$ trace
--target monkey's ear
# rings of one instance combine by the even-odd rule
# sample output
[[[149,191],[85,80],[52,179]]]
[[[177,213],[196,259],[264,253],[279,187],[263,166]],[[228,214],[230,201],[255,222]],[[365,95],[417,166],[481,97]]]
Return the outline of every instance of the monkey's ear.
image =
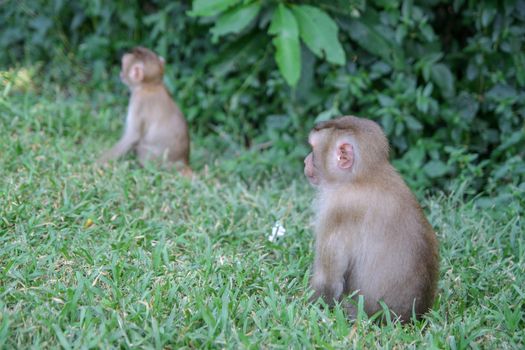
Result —
[[[144,76],[144,64],[141,62],[132,65],[130,69],[129,74],[130,79],[134,82],[140,82],[143,80]]]
[[[158,56],[159,58],[160,63],[163,68],[165,64],[165,60],[162,56]]]
[[[338,145],[337,152],[337,164],[340,169],[349,169],[352,167],[354,160],[354,151],[353,146],[349,143],[342,143]]]

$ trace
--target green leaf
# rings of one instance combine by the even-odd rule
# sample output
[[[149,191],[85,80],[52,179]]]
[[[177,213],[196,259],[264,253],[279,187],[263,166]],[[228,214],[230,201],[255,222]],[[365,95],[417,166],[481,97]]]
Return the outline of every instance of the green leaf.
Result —
[[[192,9],[189,13],[190,16],[200,16],[205,17],[214,16],[224,11],[233,5],[239,2],[241,0],[194,0],[192,3]]]
[[[460,93],[458,97],[457,97],[452,101],[452,105],[459,115],[463,118],[466,123],[471,122],[476,116],[479,110],[480,106],[479,101],[472,95],[465,91]]]
[[[341,113],[337,107],[334,106],[329,109],[322,112],[315,118],[315,123],[322,122],[320,121],[325,121],[337,116],[341,116]]]
[[[275,36],[273,43],[276,48],[275,59],[282,75],[290,86],[295,86],[299,80],[301,67],[299,36],[299,32],[297,22],[291,11],[282,4],[279,4],[272,17],[272,21],[269,29],[269,33]]]
[[[279,4],[276,10],[274,11],[269,29],[269,34],[276,35],[283,35],[293,37],[298,37],[299,30],[297,22],[291,11],[285,6],[283,4]]]
[[[301,38],[312,52],[321,58],[325,57],[327,61],[337,64],[342,65],[346,63],[345,53],[341,44],[338,38],[338,27],[331,17],[321,10],[315,7],[306,5],[301,5],[297,6],[293,6],[292,9],[298,24]]]
[[[410,20],[412,16],[413,6],[413,1],[409,0],[404,0],[402,4],[402,8],[401,9],[403,20],[406,22]]]
[[[249,61],[250,57],[262,55],[265,48],[268,44],[269,38],[265,33],[258,31],[254,31],[250,33],[237,38],[214,56],[214,59],[210,66],[211,73],[218,77],[222,77],[234,70],[241,64]]]
[[[521,53],[517,53],[513,55],[514,64],[516,71],[516,77],[517,81],[521,87],[525,87],[525,55],[522,51]]]
[[[259,12],[261,7],[259,2],[249,4],[234,8],[221,15],[211,31],[212,35],[212,41],[216,43],[220,36],[231,33],[238,33],[243,30],[246,26],[252,22]]]
[[[501,83],[497,84],[490,89],[485,95],[488,99],[496,101],[500,100],[516,98],[518,96],[516,90],[513,86]]]
[[[493,151],[493,157],[497,157],[498,156],[504,151],[519,143],[525,139],[525,132],[522,130],[518,130],[513,133],[508,137],[503,138],[503,142]]]
[[[481,22],[483,27],[487,27],[492,21],[496,15],[497,13],[497,9],[493,8],[484,8],[482,12]]]
[[[431,73],[431,78],[434,83],[440,88],[441,92],[444,97],[450,97],[454,96],[455,92],[455,88],[454,77],[451,72],[449,68],[445,65],[441,63],[439,63],[432,66]]]
[[[392,50],[386,39],[369,26],[359,20],[350,20],[348,23],[347,31],[351,38],[355,41],[364,49],[374,55],[382,57],[386,60],[390,62],[391,60],[391,54]]]
[[[382,107],[391,107],[395,105],[396,104],[394,99],[393,99],[389,96],[382,94],[378,94],[378,98],[379,102]]]
[[[447,173],[448,169],[446,165],[446,164],[441,161],[437,160],[430,160],[423,168],[424,172],[431,178],[440,177]]]
[[[423,129],[423,125],[415,118],[412,116],[408,115],[406,116],[405,117],[405,121],[407,125],[408,129],[415,131],[420,131]]]
[[[394,119],[392,115],[390,114],[383,114],[381,118],[381,124],[386,135],[391,135],[394,129]]]

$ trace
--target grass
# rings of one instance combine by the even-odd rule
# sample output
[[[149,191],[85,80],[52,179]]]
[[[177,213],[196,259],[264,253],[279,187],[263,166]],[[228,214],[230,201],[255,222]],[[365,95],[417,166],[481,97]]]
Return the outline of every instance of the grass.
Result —
[[[463,201],[465,186],[450,194],[426,198],[423,204],[439,236],[441,259],[439,294],[433,309],[423,321],[406,326],[391,322],[381,325],[365,319],[354,323],[346,320],[340,308],[328,309],[308,303],[308,277],[313,256],[309,205],[314,194],[303,178],[300,162],[279,162],[271,152],[233,152],[219,136],[194,137],[193,165],[198,175],[192,182],[167,171],[139,167],[130,157],[101,170],[92,164],[101,151],[117,139],[120,130],[125,101],[124,97],[106,93],[65,92],[52,85],[43,90],[27,84],[20,86],[8,84],[0,93],[0,343],[5,348],[321,348],[444,348],[457,349],[474,348],[501,349],[525,347],[525,240],[522,199],[517,196],[510,206],[480,210],[470,201]],[[267,239],[275,221],[280,219],[288,232],[274,244]]]

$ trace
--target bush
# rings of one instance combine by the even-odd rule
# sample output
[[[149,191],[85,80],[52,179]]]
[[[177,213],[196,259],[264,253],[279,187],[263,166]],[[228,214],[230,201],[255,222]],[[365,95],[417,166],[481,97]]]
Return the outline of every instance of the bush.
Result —
[[[84,74],[95,87],[110,74],[110,82],[117,82],[115,71],[121,51],[138,43],[152,48],[168,59],[170,67],[166,81],[180,103],[197,134],[218,133],[225,135],[226,141],[257,149],[271,145],[271,151],[288,159],[297,160],[306,153],[305,139],[307,131],[316,121],[342,114],[354,114],[378,120],[392,143],[395,162],[414,188],[446,187],[450,180],[471,179],[473,190],[525,191],[525,167],[523,163],[525,136],[525,56],[523,48],[525,37],[525,1],[491,2],[426,0],[415,4],[411,1],[301,1],[285,3],[277,1],[216,1],[211,4],[227,3],[224,7],[209,13],[198,12],[200,0],[192,4],[188,2],[155,1],[147,4],[140,2],[103,2],[82,1],[75,3],[56,1],[51,6],[45,1],[7,2],[0,13],[0,21],[6,24],[0,34],[1,64],[11,66],[21,61],[30,64],[38,61],[49,62],[46,68],[54,78],[69,79],[82,66]],[[286,50],[286,43],[272,44],[284,29],[271,24],[275,12],[297,15],[298,7],[320,12],[337,24],[335,42],[341,43],[345,58],[344,63],[330,58],[325,48],[318,50],[300,34],[303,44],[293,43],[292,57],[285,70],[279,60],[279,50]],[[293,89],[295,75],[299,66],[300,79]],[[64,61],[76,62],[67,70]],[[243,9],[245,16],[231,15]],[[486,204],[506,200],[504,196]],[[290,80],[288,69],[295,69]]]

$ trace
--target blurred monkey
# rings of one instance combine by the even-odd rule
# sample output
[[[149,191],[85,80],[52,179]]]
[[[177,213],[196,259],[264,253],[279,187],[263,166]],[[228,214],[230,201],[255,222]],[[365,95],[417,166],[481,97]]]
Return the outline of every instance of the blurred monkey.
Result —
[[[118,143],[103,154],[98,162],[102,163],[118,158],[131,150],[135,151],[141,164],[151,161],[159,162],[170,165],[180,164],[182,173],[187,175],[191,173],[189,166],[190,140],[187,123],[182,113],[168,92],[163,82],[164,64],[164,59],[148,49],[141,47],[137,47],[122,57],[122,68],[120,74],[121,80],[131,89],[131,96],[129,102],[124,133]]]

